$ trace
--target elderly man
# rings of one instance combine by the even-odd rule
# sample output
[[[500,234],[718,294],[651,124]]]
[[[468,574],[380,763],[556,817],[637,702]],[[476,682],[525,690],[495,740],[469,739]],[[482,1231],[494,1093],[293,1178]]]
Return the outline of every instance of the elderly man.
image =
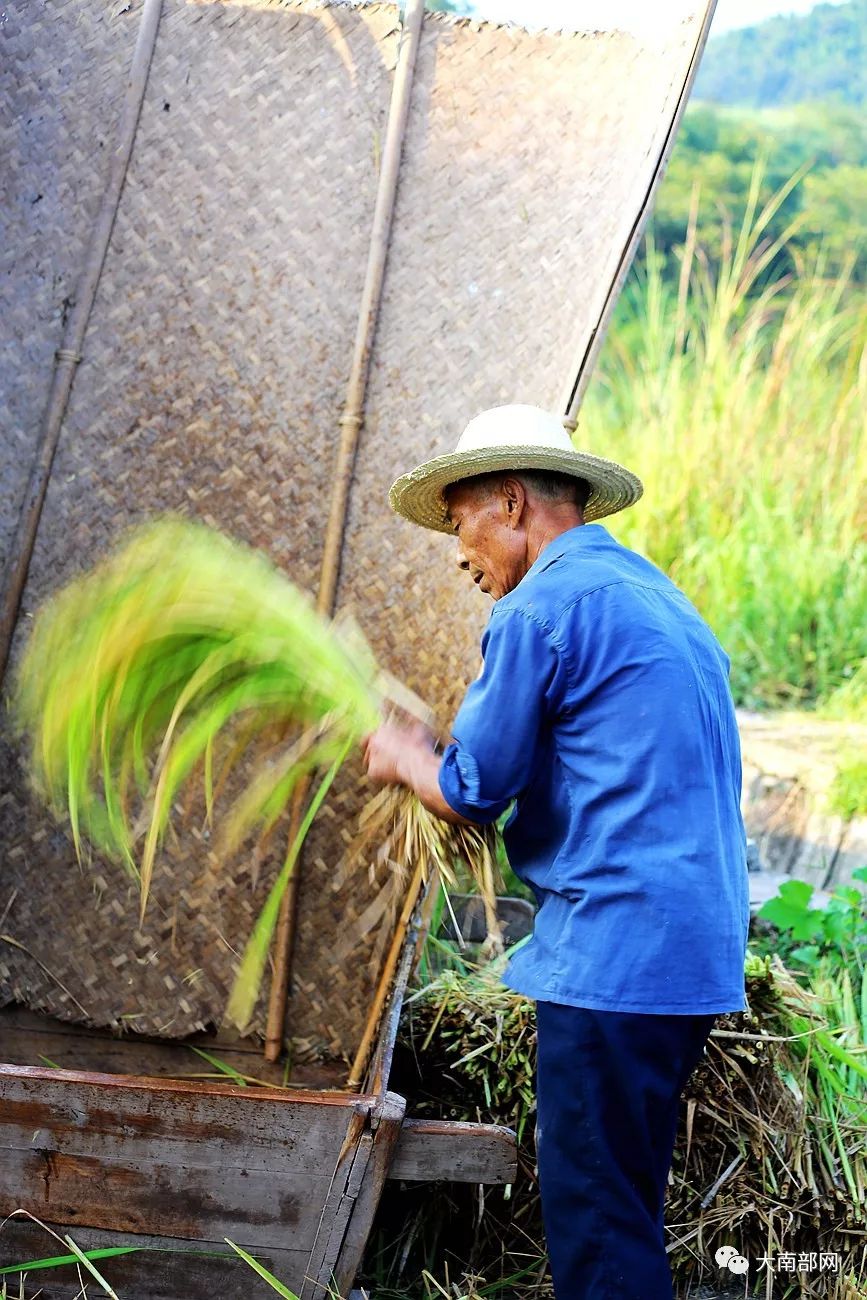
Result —
[[[432,460],[397,481],[390,494],[393,507],[413,522],[457,535],[459,567],[495,602],[482,642],[483,668],[456,715],[451,742],[440,755],[421,734],[385,725],[366,741],[366,762],[372,780],[405,784],[435,813],[448,820],[489,823],[514,804],[504,835],[510,863],[539,902],[533,936],[511,959],[505,982],[537,1002],[538,1046],[537,1116],[538,1166],[550,1263],[557,1300],[671,1300],[672,1290],[663,1237],[663,1206],[681,1091],[704,1046],[716,1014],[744,1008],[743,967],[748,917],[745,839],[739,809],[740,755],[724,652],[685,596],[651,563],[617,543],[595,520],[633,503],[643,491],[636,477],[612,462],[575,450],[557,418],[533,407],[507,406],[485,412],[468,425],[455,453]]]

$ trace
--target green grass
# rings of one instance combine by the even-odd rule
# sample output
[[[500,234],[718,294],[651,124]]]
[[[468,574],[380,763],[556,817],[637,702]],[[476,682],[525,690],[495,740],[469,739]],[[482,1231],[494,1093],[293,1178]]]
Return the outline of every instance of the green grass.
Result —
[[[288,1300],[299,1300],[298,1296],[281,1282],[268,1270],[243,1249],[226,1237],[227,1242],[241,1259],[245,1261],[254,1272],[267,1282],[271,1290]]]
[[[837,761],[837,772],[829,796],[829,810],[847,820],[857,817],[867,817],[867,760],[863,751],[863,744],[854,736],[852,743],[844,745]],[[858,669],[830,698],[822,711],[827,716],[867,725],[867,660],[864,660]]]
[[[867,650],[867,497],[863,486],[867,478],[867,296],[846,275],[827,281],[821,265],[805,268],[794,282],[761,287],[764,270],[780,245],[764,237],[788,186],[763,208],[758,201],[762,175],[757,171],[741,229],[731,233],[721,264],[713,270],[695,238],[702,221],[697,209],[680,261],[680,284],[668,282],[652,249],[627,290],[583,408],[577,442],[629,464],[645,481],[645,499],[612,522],[617,535],[659,564],[691,598],[717,634],[732,659],[732,685],[738,703],[751,707],[825,703],[855,673]]]

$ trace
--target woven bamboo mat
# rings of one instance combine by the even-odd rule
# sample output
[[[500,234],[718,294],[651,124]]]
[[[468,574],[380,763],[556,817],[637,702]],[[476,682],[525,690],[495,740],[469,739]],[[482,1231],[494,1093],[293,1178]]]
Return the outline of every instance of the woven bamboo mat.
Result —
[[[376,182],[376,144],[385,124],[396,15],[383,11],[361,23],[347,10],[321,17],[276,6],[249,8],[168,3],[163,17],[129,175],[52,476],[25,599],[26,610],[95,557],[132,522],[160,510],[186,511],[268,551],[293,579],[312,589],[317,578],[337,416],[356,324]],[[95,1023],[117,1022],[144,1032],[183,1034],[219,1018],[240,949],[276,868],[273,857],[256,870],[251,863],[216,863],[191,829],[166,854],[144,928],[137,929],[135,893],[119,869],[106,863],[82,879],[65,838],[27,798],[17,779],[3,801],[6,898],[18,889],[5,927],[49,968],[15,949],[0,951],[5,995],[60,1014],[81,1016],[63,984]],[[370,988],[349,992],[353,977],[326,979],[322,966],[334,935],[325,931],[303,977],[341,994],[333,1016],[300,1010],[292,1026],[306,1046],[352,1051]],[[349,896],[342,911],[344,934],[370,900]],[[57,28],[40,36],[64,47],[66,33]]]
[[[341,403],[362,287],[378,163],[397,45],[396,11],[389,7],[190,4],[167,0],[128,179],[52,476],[18,630],[45,595],[95,558],[131,523],[162,509],[185,511],[268,551],[298,583],[316,587]],[[469,415],[499,399],[557,404],[580,340],[592,333],[670,119],[697,33],[689,22],[649,58],[630,37],[538,35],[427,16],[418,65],[368,406],[352,500],[339,603],[353,607],[380,658],[437,708],[444,727],[477,667],[478,635],[487,608],[458,581],[447,539],[415,532],[386,512],[389,481],[421,458],[450,448]],[[67,1017],[179,1036],[219,1019],[239,951],[274,873],[275,861],[218,863],[192,817],[164,856],[145,926],[138,930],[136,898],[118,867],[100,863],[82,877],[65,835],[32,802],[7,744],[9,779],[0,797],[4,930],[27,948],[0,947],[0,997]],[[19,80],[33,64],[46,86],[44,148],[14,184],[53,196],[38,248],[14,260],[22,379],[12,394],[19,450],[3,467],[3,492],[13,501],[49,372],[60,300],[50,276],[73,274],[98,190],[98,167],[50,191],[51,169],[72,128],[47,94],[54,66],[64,87],[87,72],[94,90],[75,102],[77,139],[108,130],[129,54],[133,13],[112,21],[102,0],[71,0],[65,7],[98,34],[87,57],[74,50],[62,22],[43,22],[31,40],[27,4],[19,0]],[[357,779],[348,772],[310,839],[302,881],[294,986],[287,1023],[301,1053],[352,1054],[381,961],[393,899],[364,874],[344,879],[335,868],[358,812]],[[22,152],[30,146],[28,93],[11,103]],[[31,339],[27,314],[38,261],[46,274]]]
[[[357,604],[362,624],[390,669],[441,710],[446,724],[460,699],[468,672],[475,675],[478,628],[488,606],[453,567],[454,543],[389,516],[383,505],[390,481],[423,459],[451,450],[469,416],[499,402],[523,401],[557,409],[577,344],[591,336],[637,208],[636,192],[660,131],[670,120],[690,39],[695,35],[689,24],[672,34],[673,46],[650,55],[629,34],[555,35],[477,25],[473,27],[428,23],[421,49],[360,456],[352,499],[341,601]],[[609,449],[590,440],[588,448],[604,456]]]
[[[98,208],[105,170],[105,152],[113,142],[138,22],[137,13],[113,17],[107,0],[60,0],[48,6],[13,0],[3,6],[0,112],[3,145],[0,187],[0,399],[0,564],[14,526],[47,393],[54,350],[60,343],[64,319],[75,290],[90,224]]]

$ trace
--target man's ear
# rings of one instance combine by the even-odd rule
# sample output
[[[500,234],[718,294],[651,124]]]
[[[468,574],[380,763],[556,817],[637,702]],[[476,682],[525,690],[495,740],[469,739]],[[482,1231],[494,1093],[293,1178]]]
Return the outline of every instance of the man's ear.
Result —
[[[506,478],[502,481],[501,490],[507,525],[513,529],[517,528],[522,519],[526,502],[526,493],[523,485],[518,479]]]

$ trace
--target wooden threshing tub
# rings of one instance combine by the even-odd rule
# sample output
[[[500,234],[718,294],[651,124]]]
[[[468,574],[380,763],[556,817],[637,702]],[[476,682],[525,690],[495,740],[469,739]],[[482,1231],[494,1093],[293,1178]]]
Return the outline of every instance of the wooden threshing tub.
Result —
[[[514,1133],[500,1126],[408,1119],[404,1099],[387,1088],[392,1048],[418,930],[410,932],[364,1089],[232,1086],[158,1076],[191,1071],[194,1054],[180,1044],[132,1042],[8,1010],[0,1019],[6,1053],[14,1060],[39,1059],[91,1065],[91,1070],[0,1065],[0,1197],[5,1213],[18,1207],[69,1232],[82,1250],[135,1245],[139,1250],[98,1264],[122,1300],[204,1300],[265,1295],[270,1291],[226,1245],[224,1238],[235,1240],[305,1300],[350,1292],[386,1178],[509,1184],[517,1171]],[[4,1225],[0,1260],[20,1262],[63,1252],[34,1222],[21,1216]],[[254,1043],[195,1040],[241,1074],[261,1076],[269,1071]],[[45,1300],[79,1296],[77,1269],[72,1265],[29,1279]],[[327,1082],[328,1069],[314,1065],[298,1070],[303,1079]]]
[[[448,540],[412,529],[386,512],[387,485],[410,465],[450,448],[470,414],[501,401],[530,401],[561,410],[570,428],[648,210],[705,42],[712,4],[690,0],[638,31],[617,30],[616,3],[589,10],[586,33],[530,32],[405,8],[292,0],[6,0],[1,24],[0,111],[10,127],[0,186],[4,347],[0,351],[0,551],[0,663],[14,667],[33,609],[135,523],[160,511],[184,511],[265,550],[329,612],[352,610],[382,664],[430,704],[445,729],[476,667],[483,610],[452,578]],[[392,1048],[419,927],[420,880],[407,887],[384,863],[360,877],[340,866],[360,808],[358,770],[345,772],[315,824],[283,913],[269,989],[245,1042],[216,1033],[237,959],[283,855],[218,860],[195,816],[181,819],[155,876],[144,923],[131,884],[115,864],[96,860],[80,871],[66,829],[53,825],[29,793],[18,744],[3,723],[0,751],[0,1216],[21,1207],[91,1247],[110,1241],[178,1249],[179,1254],[130,1253],[104,1263],[121,1300],[225,1298],[269,1293],[243,1264],[212,1257],[231,1237],[305,1298],[350,1288],[385,1177],[509,1181],[514,1167],[514,1140],[500,1129],[407,1121],[402,1100],[388,1090]],[[0,1266],[55,1250],[40,1228],[17,1217],[0,1230]],[[246,1074],[280,1084],[288,1058],[293,1090],[168,1077],[209,1070],[192,1043]],[[46,1299],[77,1294],[74,1272],[31,1278]]]

